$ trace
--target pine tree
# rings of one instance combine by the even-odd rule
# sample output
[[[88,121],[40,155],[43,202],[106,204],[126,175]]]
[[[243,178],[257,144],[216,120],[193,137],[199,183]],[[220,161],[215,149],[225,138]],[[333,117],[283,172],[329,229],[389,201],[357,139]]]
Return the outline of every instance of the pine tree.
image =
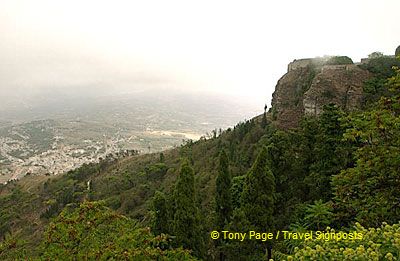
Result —
[[[264,129],[265,129],[267,125],[267,121],[266,112],[264,112],[263,115],[261,123],[261,127]]]
[[[231,187],[231,194],[232,210],[241,208],[240,207],[241,201],[241,197],[243,190],[245,179],[246,176],[244,175],[240,175],[242,176],[237,176],[232,178]]]
[[[273,227],[273,218],[275,195],[275,179],[267,164],[268,159],[267,156],[267,148],[263,147],[261,151],[256,158],[255,162],[247,174],[242,197],[242,210],[246,218],[250,225],[250,229],[257,231],[271,231]],[[271,256],[271,246],[268,244],[268,250],[269,259]]]
[[[310,174],[305,180],[309,188],[309,199],[313,200],[322,199],[325,201],[329,200],[332,194],[330,182],[333,175],[337,174],[349,164],[351,163],[352,157],[352,148],[348,145],[350,144],[342,142],[344,130],[344,126],[342,126],[340,121],[344,114],[335,104],[329,104],[324,106],[323,111],[318,122],[319,126],[314,146],[313,157],[313,162],[310,166]]]
[[[231,175],[230,175],[228,158],[226,152],[222,150],[219,157],[219,170],[218,175],[216,181],[216,203],[217,225],[217,230],[221,231],[225,229],[230,220],[232,210],[231,189]],[[216,246],[220,248],[220,260],[225,260],[224,247],[220,241],[216,241]]]
[[[217,225],[219,229],[223,229],[225,225],[229,222],[232,210],[231,191],[230,192],[231,186],[231,175],[229,170],[229,166],[228,159],[226,152],[224,150],[220,153],[219,164],[219,172],[216,181],[216,205],[217,221]]]
[[[182,164],[175,188],[174,194],[175,208],[176,208],[174,216],[174,234],[176,237],[176,243],[184,248],[193,250],[197,256],[201,256],[202,242],[201,232],[199,226],[199,218],[198,209],[195,202],[194,172],[187,159],[185,159]]]
[[[272,224],[272,218],[274,202],[275,184],[275,179],[271,171],[267,165],[267,148],[263,147],[261,152],[259,153],[255,162],[247,175],[242,196],[242,204],[244,212],[251,224],[260,229],[271,228]]]
[[[156,235],[162,234],[160,233],[169,234],[170,232],[169,226],[170,220],[170,216],[169,209],[166,196],[163,192],[157,191],[156,190],[153,200],[153,207],[154,215],[153,226],[152,226],[154,235],[155,234]]]

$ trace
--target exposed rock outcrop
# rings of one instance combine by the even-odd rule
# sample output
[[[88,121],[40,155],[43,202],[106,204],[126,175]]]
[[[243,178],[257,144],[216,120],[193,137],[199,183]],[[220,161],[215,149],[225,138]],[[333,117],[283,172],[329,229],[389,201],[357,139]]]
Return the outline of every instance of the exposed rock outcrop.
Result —
[[[303,115],[319,115],[324,105],[331,103],[336,104],[346,110],[353,110],[361,107],[363,99],[363,85],[364,81],[370,78],[371,74],[366,70],[360,68],[356,65],[352,64],[338,65],[326,65],[324,58],[317,58],[315,59],[308,59],[296,60],[288,65],[288,71],[278,82],[274,93],[273,94],[271,116],[277,126],[281,128],[294,128],[298,126],[299,121]]]
[[[304,113],[303,100],[303,96],[311,84],[315,76],[315,71],[309,62],[308,60],[302,60],[299,64],[296,61],[288,65],[288,71],[278,82],[275,91],[272,96],[272,118],[279,127],[290,128],[296,127],[298,121]]]
[[[317,116],[321,113],[323,105],[333,103],[346,110],[354,110],[361,107],[363,99],[363,83],[370,77],[370,73],[368,71],[361,69],[355,65],[324,65],[320,73],[316,75],[309,89],[305,92],[303,100],[304,114]]]

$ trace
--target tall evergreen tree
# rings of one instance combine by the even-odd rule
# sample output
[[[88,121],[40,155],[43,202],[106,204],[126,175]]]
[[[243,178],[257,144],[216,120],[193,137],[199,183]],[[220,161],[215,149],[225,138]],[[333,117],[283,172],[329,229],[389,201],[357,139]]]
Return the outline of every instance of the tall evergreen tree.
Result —
[[[231,191],[231,175],[229,169],[229,165],[228,158],[226,153],[223,149],[220,154],[219,161],[219,172],[216,181],[216,205],[217,221],[217,225],[219,229],[223,229],[225,225],[229,222],[232,210]]]
[[[176,208],[174,216],[174,234],[176,237],[177,244],[187,249],[192,249],[197,256],[201,256],[202,242],[201,232],[199,228],[199,218],[198,209],[195,202],[194,172],[187,159],[185,159],[182,164],[175,188],[174,194],[175,208]]]
[[[243,210],[249,222],[259,229],[271,228],[272,224],[272,218],[274,202],[275,184],[275,179],[271,171],[267,165],[267,148],[263,147],[261,151],[258,155],[255,162],[250,170],[247,174],[242,197],[242,202]]]
[[[217,225],[217,229],[222,230],[226,229],[227,224],[229,223],[232,210],[231,189],[231,175],[230,175],[228,158],[226,152],[222,150],[219,157],[219,166],[218,175],[216,181],[216,203]],[[223,247],[223,244],[220,248],[220,260],[224,260],[225,258]],[[220,242],[216,241],[217,247]]]
[[[267,121],[266,112],[264,112],[263,115],[261,123],[261,127],[264,129],[265,129],[267,125]]]
[[[314,161],[310,166],[310,175],[305,180],[309,187],[309,199],[314,200],[321,199],[328,201],[331,197],[332,192],[330,183],[332,175],[338,174],[343,169],[352,162],[351,148],[348,143],[342,142],[343,134],[345,130],[340,121],[344,114],[335,104],[324,105],[323,111],[318,122],[320,122],[313,153]]]
[[[156,235],[162,234],[160,233],[169,234],[170,232],[170,218],[169,207],[168,207],[166,195],[162,192],[158,191],[156,191],[153,200],[153,208],[154,214],[153,227],[153,233]]]
[[[267,147],[263,147],[261,151],[258,155],[253,165],[247,174],[242,197],[242,210],[246,218],[250,225],[250,229],[257,231],[271,231],[273,227],[273,217],[275,197],[275,179],[272,172],[267,165],[268,161]],[[271,258],[271,251],[272,247],[268,243],[268,258]]]

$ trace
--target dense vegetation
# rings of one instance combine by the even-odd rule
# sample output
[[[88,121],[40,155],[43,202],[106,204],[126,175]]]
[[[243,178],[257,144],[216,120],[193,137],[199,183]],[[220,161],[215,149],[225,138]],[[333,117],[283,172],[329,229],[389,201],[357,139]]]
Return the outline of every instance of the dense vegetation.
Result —
[[[342,260],[344,255],[361,259],[371,257],[393,259],[400,258],[399,240],[400,190],[399,172],[400,168],[400,70],[386,72],[387,63],[372,62],[367,67],[376,76],[376,81],[366,82],[366,88],[386,89],[377,96],[369,97],[368,106],[361,112],[345,112],[333,104],[327,104],[319,118],[303,118],[299,128],[292,130],[277,130],[270,120],[270,116],[262,116],[240,123],[233,128],[195,142],[188,141],[179,148],[158,154],[133,156],[117,160],[108,157],[98,164],[87,165],[58,177],[39,177],[32,175],[19,181],[0,186],[0,259],[11,259],[27,257],[56,259],[69,255],[85,258],[141,258],[145,260],[154,258],[228,260],[259,260],[271,257],[277,260],[306,259],[333,259]],[[365,234],[361,241],[334,241],[268,240],[211,240],[210,231],[247,232],[251,230],[261,232],[325,230],[327,226],[338,231],[351,231],[354,227]]]
[[[353,63],[352,59],[346,56],[332,56],[334,57],[330,57],[326,63],[326,64],[331,65],[340,65],[353,64]]]
[[[367,107],[371,105],[377,101],[381,96],[389,96],[390,94],[389,89],[388,91],[387,79],[394,76],[395,72],[392,68],[394,66],[400,67],[400,60],[392,57],[380,55],[376,55],[369,59],[369,61],[361,66],[364,69],[366,69],[372,73],[373,73],[373,77],[364,82],[364,96],[365,106]]]
[[[322,239],[305,241],[301,247],[295,247],[293,255],[288,255],[287,260],[361,260],[397,260],[400,252],[400,224],[390,225],[383,223],[380,227],[366,229],[358,223],[356,223],[352,231],[363,235],[362,240],[326,240]],[[329,228],[323,232],[331,233],[338,233],[334,229]]]

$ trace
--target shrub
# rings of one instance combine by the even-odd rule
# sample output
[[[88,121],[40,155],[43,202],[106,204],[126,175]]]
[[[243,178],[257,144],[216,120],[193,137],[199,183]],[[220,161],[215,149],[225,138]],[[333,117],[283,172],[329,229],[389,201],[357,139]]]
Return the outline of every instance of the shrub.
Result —
[[[353,64],[353,63],[352,59],[346,56],[334,56],[330,58],[329,58],[327,62],[325,63],[328,65],[340,65]]]
[[[362,234],[362,239],[330,240],[320,240],[314,235],[313,239],[302,241],[301,247],[296,247],[293,255],[287,256],[287,260],[397,260],[400,256],[400,224],[389,225],[384,223],[378,228],[364,228],[357,222],[352,231]],[[334,229],[327,228],[326,232],[337,233]]]
[[[139,228],[135,221],[112,211],[99,202],[84,202],[78,208],[72,209],[69,207],[65,208],[62,212],[48,227],[42,245],[42,258],[48,260],[107,260],[105,259],[119,260],[123,259],[130,260],[194,260],[190,255],[188,251],[181,249],[172,249],[170,246],[171,240],[165,235],[154,237],[148,228]]]

